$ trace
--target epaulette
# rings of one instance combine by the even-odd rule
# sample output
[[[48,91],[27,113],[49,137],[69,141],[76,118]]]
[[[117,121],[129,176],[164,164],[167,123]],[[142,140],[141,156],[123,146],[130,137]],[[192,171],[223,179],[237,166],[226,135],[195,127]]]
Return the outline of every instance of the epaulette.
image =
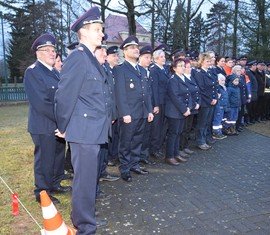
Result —
[[[151,64],[149,68],[153,68],[155,65],[156,64]]]
[[[197,67],[196,72],[200,72],[202,70],[198,68]]]
[[[77,48],[79,51],[84,51],[84,48],[81,46]]]
[[[35,63],[31,65],[28,67],[32,69],[35,68],[36,64]]]

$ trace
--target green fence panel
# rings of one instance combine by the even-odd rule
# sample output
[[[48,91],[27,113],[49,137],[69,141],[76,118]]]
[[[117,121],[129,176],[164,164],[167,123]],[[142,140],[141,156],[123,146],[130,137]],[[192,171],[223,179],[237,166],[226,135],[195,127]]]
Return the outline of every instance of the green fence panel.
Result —
[[[23,101],[27,100],[27,97],[25,92],[24,87],[4,87],[0,88],[0,101]]]

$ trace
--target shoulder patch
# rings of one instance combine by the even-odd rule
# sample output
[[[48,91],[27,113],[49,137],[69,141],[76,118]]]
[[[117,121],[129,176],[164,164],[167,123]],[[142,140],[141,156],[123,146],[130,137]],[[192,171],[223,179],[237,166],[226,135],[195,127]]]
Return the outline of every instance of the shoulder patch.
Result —
[[[35,68],[36,64],[35,63],[31,65],[28,67],[32,69]]]

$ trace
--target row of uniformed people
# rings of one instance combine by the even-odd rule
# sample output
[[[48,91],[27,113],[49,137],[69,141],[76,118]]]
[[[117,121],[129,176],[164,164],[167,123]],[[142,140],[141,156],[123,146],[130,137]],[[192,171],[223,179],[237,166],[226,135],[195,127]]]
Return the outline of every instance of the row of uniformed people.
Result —
[[[197,127],[197,144],[200,149],[209,149],[210,147],[207,143],[206,135],[211,127],[211,122],[213,114],[213,108],[217,101],[217,78],[211,75],[209,58],[207,53],[200,56],[201,69],[195,70],[190,68],[190,63],[185,60],[181,61],[184,67],[189,67],[189,74],[181,75],[183,83],[179,88],[187,88],[186,92],[179,93],[176,86],[170,86],[175,79],[178,83],[179,74],[176,73],[177,67],[172,66],[172,73],[168,73],[165,67],[166,62],[164,48],[160,47],[154,50],[153,55],[153,64],[147,69],[145,74],[142,74],[142,68],[137,65],[137,60],[141,61],[142,56],[148,54],[150,59],[152,53],[150,49],[141,48],[141,55],[139,55],[138,38],[131,36],[121,46],[124,51],[125,61],[122,65],[117,66],[114,70],[116,101],[120,126],[119,153],[120,167],[119,167],[122,179],[129,181],[133,180],[130,174],[130,170],[138,174],[147,174],[148,172],[144,169],[140,168],[139,161],[149,160],[149,155],[159,158],[165,157],[166,162],[173,165],[178,165],[178,162],[184,162],[187,160],[182,157],[193,152],[188,147],[189,135],[192,127],[194,114],[199,113]],[[153,121],[150,125],[143,122],[138,124],[140,115],[146,119],[153,111],[154,117]],[[162,152],[162,146],[167,136],[166,153]],[[185,115],[179,109],[179,104],[186,108]],[[178,119],[183,119],[180,126],[174,127],[177,123]],[[146,90],[146,80],[150,86],[150,91]],[[150,95],[151,91],[152,103],[145,97]],[[133,54],[133,59],[131,63],[128,53]],[[179,152],[179,142],[183,151]],[[177,98],[180,104],[173,103]],[[174,149],[172,143],[178,143]],[[134,49],[135,53],[127,52]],[[189,104],[184,103],[188,100]],[[182,73],[188,69],[185,68]],[[175,95],[176,99],[172,100]],[[191,98],[184,97],[185,95]],[[146,140],[142,137],[145,136]]]

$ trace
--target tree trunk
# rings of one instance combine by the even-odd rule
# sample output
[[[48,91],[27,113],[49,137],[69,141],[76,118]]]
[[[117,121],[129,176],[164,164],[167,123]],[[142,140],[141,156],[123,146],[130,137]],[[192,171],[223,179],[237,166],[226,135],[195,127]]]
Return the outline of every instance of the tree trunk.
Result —
[[[262,44],[262,54],[263,58],[267,58],[268,50],[267,52],[268,44],[268,39],[267,24],[265,14],[266,11],[265,0],[257,0],[257,5],[259,21],[259,30],[260,36],[259,36],[261,40]]]
[[[128,14],[127,14],[129,29],[129,35],[136,35],[136,26],[135,15],[134,8],[135,10],[134,4],[134,0],[124,0],[124,1],[126,5]]]
[[[189,33],[190,29],[191,13],[191,0],[188,0],[187,5],[186,17],[186,21],[184,33],[184,40],[183,45],[184,43],[184,49],[187,50],[189,46]]]
[[[235,4],[234,16],[233,31],[233,40],[232,38],[233,43],[232,52],[232,56],[235,57],[237,56],[237,36],[238,20],[239,4],[239,0],[234,0]]]
[[[153,49],[155,47],[154,43],[155,45],[155,36],[154,38],[155,30],[155,23],[154,25],[155,19],[155,5],[153,0],[152,4],[152,8],[151,19],[151,45]]]

